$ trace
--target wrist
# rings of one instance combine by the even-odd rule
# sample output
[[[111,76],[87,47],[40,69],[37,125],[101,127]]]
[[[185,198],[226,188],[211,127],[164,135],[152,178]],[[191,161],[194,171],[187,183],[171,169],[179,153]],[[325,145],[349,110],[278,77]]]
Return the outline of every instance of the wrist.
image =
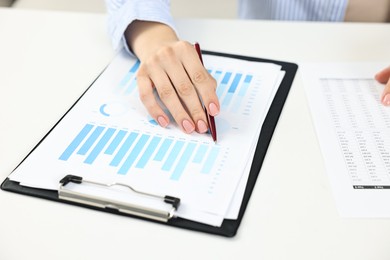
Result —
[[[146,60],[149,56],[160,48],[171,43],[176,42],[179,40],[176,34],[172,28],[167,25],[158,22],[140,21],[136,20],[129,25],[125,32],[126,41],[130,49],[141,61]]]

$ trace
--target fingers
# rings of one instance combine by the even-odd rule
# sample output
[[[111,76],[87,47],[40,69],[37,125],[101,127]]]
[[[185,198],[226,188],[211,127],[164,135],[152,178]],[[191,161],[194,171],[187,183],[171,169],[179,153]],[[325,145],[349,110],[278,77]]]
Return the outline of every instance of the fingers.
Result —
[[[375,79],[379,82],[383,84],[386,84],[388,81],[390,77],[390,66],[386,68],[381,71],[375,75]]]
[[[379,82],[386,85],[383,91],[381,96],[381,100],[382,104],[386,106],[390,106],[390,66],[389,66],[375,75],[375,79]]]
[[[153,87],[155,87],[161,100],[170,112],[177,123],[185,133],[190,133],[195,130],[200,133],[207,132],[208,128],[206,115],[199,97],[202,99],[209,113],[213,116],[219,114],[219,104],[217,96],[215,92],[216,86],[216,82],[202,65],[193,46],[186,42],[178,42],[160,49],[151,57],[147,61],[142,62],[137,77],[140,96],[141,100],[147,109],[149,113],[163,128],[169,124],[169,119],[160,106],[153,94]]]
[[[153,82],[155,82],[155,86],[161,100],[165,105],[171,113],[173,117],[178,124],[186,133],[191,133],[196,129],[191,117],[188,114],[182,103],[179,98],[173,85],[172,84],[170,79],[164,70],[154,64],[150,64],[150,72],[149,76],[150,76]]]
[[[382,104],[386,106],[390,106],[390,79],[389,79],[382,93],[381,100]]]
[[[137,83],[139,90],[139,95],[141,100],[146,108],[148,112],[155,120],[160,126],[164,127],[168,126],[169,122],[169,118],[164,112],[159,105],[153,93],[153,84],[151,80],[142,67],[141,67],[137,75]]]
[[[182,64],[176,60],[169,61],[170,65],[166,67],[166,71],[168,75],[175,75],[170,77],[177,94],[187,112],[188,112],[194,123],[198,132],[202,133],[207,132],[208,129],[206,116],[203,110],[203,108],[196,90],[188,76],[186,71]],[[163,97],[160,98],[165,102]]]
[[[203,66],[200,61],[197,53],[192,45],[185,47],[190,49],[187,51],[188,55],[183,55],[183,64],[193,84],[203,101],[209,114],[212,116],[216,116],[219,113],[220,107],[216,91],[217,84],[215,80],[207,71]],[[192,62],[195,60],[196,62]]]

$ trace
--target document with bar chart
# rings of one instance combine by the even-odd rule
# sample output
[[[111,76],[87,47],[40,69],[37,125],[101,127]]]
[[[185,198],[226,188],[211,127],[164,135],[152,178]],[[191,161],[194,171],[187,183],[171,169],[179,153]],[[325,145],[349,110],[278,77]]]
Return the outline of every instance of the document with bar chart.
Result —
[[[149,115],[139,99],[136,76],[140,63],[122,50],[101,75],[36,148],[9,177],[12,181],[16,181],[25,186],[57,190],[59,181],[67,174],[73,174],[91,180],[107,183],[118,182],[130,185],[136,189],[149,193],[174,196],[181,199],[180,206],[175,214],[179,217],[218,227],[227,216],[237,218],[240,203],[232,203],[242,200],[243,192],[247,179],[262,125],[274,96],[284,74],[280,65],[269,63],[254,62],[210,55],[204,55],[205,66],[218,83],[217,92],[221,106],[221,113],[215,118],[218,134],[218,142],[214,143],[209,134],[184,134],[172,120],[167,128],[160,127]],[[114,200],[126,201],[127,197],[118,192]]]

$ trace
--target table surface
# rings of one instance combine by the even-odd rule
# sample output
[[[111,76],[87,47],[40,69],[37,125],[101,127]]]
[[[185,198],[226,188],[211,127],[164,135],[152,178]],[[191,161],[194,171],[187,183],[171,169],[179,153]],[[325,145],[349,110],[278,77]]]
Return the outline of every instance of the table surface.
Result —
[[[390,259],[390,219],[344,219],[339,216],[315,133],[302,83],[301,76],[298,72],[275,132],[250,201],[237,235],[232,239],[200,233],[30,197],[0,191],[1,219],[0,242],[0,259],[169,259],[254,259]],[[64,12],[28,11],[6,9],[0,9],[0,180],[5,179],[8,175],[89,85],[115,55],[106,32],[106,15],[92,14]],[[179,19],[176,25],[182,38],[192,42],[199,41],[204,49],[223,52],[296,62],[317,61],[390,61],[390,24],[297,23],[259,21]]]

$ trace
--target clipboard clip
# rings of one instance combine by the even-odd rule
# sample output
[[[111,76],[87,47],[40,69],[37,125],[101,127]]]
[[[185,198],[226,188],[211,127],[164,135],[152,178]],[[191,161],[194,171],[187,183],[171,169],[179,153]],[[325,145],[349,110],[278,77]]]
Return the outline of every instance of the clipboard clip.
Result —
[[[169,196],[162,196],[139,191],[126,184],[118,183],[107,184],[83,179],[82,177],[73,175],[67,175],[62,179],[60,181],[58,193],[59,199],[70,201],[100,208],[112,210],[127,214],[146,218],[163,222],[168,222],[173,217],[175,212],[178,208],[180,203],[180,198]],[[70,190],[65,186],[70,183],[79,184],[85,183],[107,188],[115,186],[119,186],[127,188],[132,192],[142,196],[161,200],[162,203],[166,203],[172,205],[171,209],[167,211],[123,202],[112,200],[97,196],[82,193]]]

